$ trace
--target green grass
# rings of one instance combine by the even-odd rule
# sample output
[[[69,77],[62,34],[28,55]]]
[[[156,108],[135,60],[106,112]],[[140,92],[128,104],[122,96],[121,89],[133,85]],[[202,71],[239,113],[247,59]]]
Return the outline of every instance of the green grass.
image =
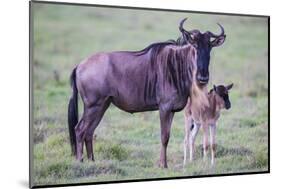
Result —
[[[88,7],[80,7],[56,5],[42,5],[34,3],[34,49],[33,66],[34,106],[33,137],[34,141],[33,154],[33,176],[35,185],[120,180],[214,174],[233,173],[257,171],[264,171],[268,169],[268,108],[268,71],[267,22],[266,18],[258,18],[208,15],[184,13],[169,13],[157,11],[124,10]],[[168,150],[168,169],[161,169],[157,167],[160,150],[160,129],[158,112],[152,112],[129,114],[121,111],[112,105],[106,113],[95,133],[94,149],[95,153],[95,162],[88,161],[85,157],[83,163],[76,162],[71,155],[67,126],[67,106],[71,91],[69,84],[69,78],[72,68],[84,58],[94,52],[103,51],[126,50],[139,50],[154,42],[175,39],[179,36],[178,23],[184,17],[188,17],[185,27],[189,29],[197,28],[203,31],[210,30],[218,33],[217,21],[224,26],[227,36],[225,44],[221,47],[213,49],[210,67],[211,78],[210,85],[235,83],[230,95],[232,107],[229,111],[223,111],[218,125],[217,138],[217,155],[215,168],[210,166],[210,161],[204,162],[202,158],[201,132],[197,139],[195,161],[183,168],[183,151],[184,121],[182,112],[176,114],[173,123]],[[80,115],[82,107],[80,101]]]

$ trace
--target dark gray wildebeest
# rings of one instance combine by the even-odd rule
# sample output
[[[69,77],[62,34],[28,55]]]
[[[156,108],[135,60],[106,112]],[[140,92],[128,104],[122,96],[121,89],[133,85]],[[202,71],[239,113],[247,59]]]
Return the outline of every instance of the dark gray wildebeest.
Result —
[[[203,155],[205,160],[207,156],[207,152],[209,144],[208,139],[208,131],[210,131],[210,136],[211,158],[211,163],[213,166],[215,161],[216,135],[216,130],[217,122],[220,116],[220,112],[223,108],[228,109],[232,106],[229,99],[229,91],[233,86],[233,84],[229,84],[231,85],[225,86],[221,85],[213,87],[205,96],[208,104],[208,106],[202,106],[198,104],[198,100],[193,98],[189,98],[187,104],[185,108],[185,128],[184,151],[184,160],[183,165],[187,164],[186,163],[187,155],[187,149],[189,149],[190,157],[190,161],[193,161],[194,151],[194,145],[196,137],[201,126],[203,130]]]
[[[71,76],[71,84],[73,91],[72,97],[70,98],[68,110],[68,121],[72,151],[78,161],[83,161],[83,145],[85,141],[88,158],[94,160],[92,141],[94,132],[109,105],[112,103],[122,110],[130,113],[159,110],[160,114],[161,132],[161,140],[162,144],[159,165],[161,167],[167,168],[167,161],[166,152],[169,139],[172,120],[175,112],[181,111],[185,106],[190,95],[190,90],[191,86],[196,84],[198,91],[209,82],[209,69],[210,53],[212,48],[221,45],[225,39],[224,28],[220,24],[221,34],[216,35],[209,31],[202,33],[198,30],[187,31],[183,28],[183,24],[186,19],[183,19],[179,26],[180,31],[182,35],[177,41],[171,40],[164,42],[154,43],[139,51],[119,51],[93,54],[84,60],[73,69]],[[77,99],[79,93],[84,105],[84,111],[82,117],[78,123],[78,106]]]

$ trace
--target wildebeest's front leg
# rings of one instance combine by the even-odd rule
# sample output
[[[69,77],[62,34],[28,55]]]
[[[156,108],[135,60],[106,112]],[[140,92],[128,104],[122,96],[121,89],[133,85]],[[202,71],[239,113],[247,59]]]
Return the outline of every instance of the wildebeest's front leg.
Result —
[[[216,143],[216,124],[212,124],[211,126],[210,124],[210,138],[211,154],[211,164],[214,165],[215,163],[215,159]]]
[[[171,125],[174,114],[174,113],[170,111],[166,111],[160,110],[160,114],[161,132],[161,141],[162,143],[160,155],[160,159],[159,166],[163,168],[167,168],[167,146],[169,141]]]

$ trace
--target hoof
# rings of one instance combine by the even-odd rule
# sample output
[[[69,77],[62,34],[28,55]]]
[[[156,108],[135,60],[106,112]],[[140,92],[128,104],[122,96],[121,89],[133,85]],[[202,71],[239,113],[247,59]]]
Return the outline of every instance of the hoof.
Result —
[[[92,155],[88,156],[87,157],[90,162],[91,161],[95,161],[94,156]]]
[[[187,164],[186,162],[183,162],[182,168],[184,168],[188,165]]]
[[[158,163],[158,167],[161,168],[166,168],[164,169],[168,168],[167,163],[166,163],[159,161]]]
[[[76,159],[77,161],[82,163],[84,161],[83,158],[81,159]]]

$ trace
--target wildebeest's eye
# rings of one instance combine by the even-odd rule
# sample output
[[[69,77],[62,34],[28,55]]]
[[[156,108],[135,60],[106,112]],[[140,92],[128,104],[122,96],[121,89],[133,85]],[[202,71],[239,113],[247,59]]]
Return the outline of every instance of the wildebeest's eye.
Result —
[[[196,38],[195,34],[192,34],[190,35],[191,39],[195,41],[196,39]]]
[[[198,44],[196,42],[192,44],[196,49],[198,48]]]

